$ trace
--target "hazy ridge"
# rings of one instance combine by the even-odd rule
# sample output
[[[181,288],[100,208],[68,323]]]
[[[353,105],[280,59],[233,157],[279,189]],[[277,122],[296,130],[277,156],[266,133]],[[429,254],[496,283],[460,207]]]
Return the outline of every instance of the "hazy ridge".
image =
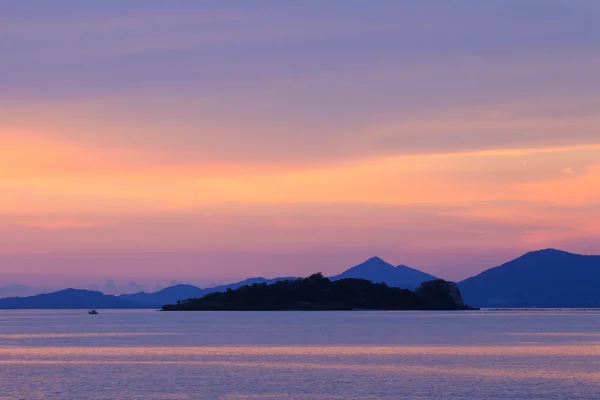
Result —
[[[554,308],[600,308],[600,292],[596,291],[600,283],[600,256],[585,256],[552,249],[547,249],[527,253],[516,259],[459,282],[458,286],[466,303],[475,307],[506,308],[526,308],[531,307]],[[201,297],[209,293],[220,292],[255,283],[271,284],[291,277],[269,278],[257,277],[241,281],[209,288],[201,288],[193,285],[183,284],[174,285],[152,293],[141,292],[116,296],[88,290],[68,289],[33,296],[0,298],[0,309],[71,308],[156,308],[182,300]],[[339,274],[329,277],[333,281],[348,278],[361,278],[376,283],[385,283],[389,286],[413,290],[423,282],[438,279],[434,276],[404,265],[394,266],[376,256]]]

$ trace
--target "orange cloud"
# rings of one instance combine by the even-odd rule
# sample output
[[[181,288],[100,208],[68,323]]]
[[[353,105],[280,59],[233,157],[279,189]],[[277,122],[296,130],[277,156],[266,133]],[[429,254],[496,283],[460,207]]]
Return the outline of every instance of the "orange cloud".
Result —
[[[229,203],[273,204],[280,203],[324,202],[335,203],[433,204],[446,205],[505,200],[551,203],[586,203],[598,201],[598,172],[595,166],[581,166],[586,173],[564,174],[564,165],[580,165],[584,159],[600,159],[600,145],[590,145],[540,148],[506,149],[440,154],[369,158],[312,168],[278,169],[247,168],[241,165],[216,166],[164,164],[154,159],[152,154],[132,151],[105,151],[45,140],[25,135],[0,138],[0,205],[5,212],[101,212],[106,209],[144,211],[193,208],[201,206],[224,207]]]
[[[555,179],[547,181],[518,184],[519,191],[517,195],[522,200],[536,201],[549,204],[559,204],[573,206],[577,206],[593,204],[600,204],[600,164],[586,166],[584,173],[574,176],[567,175],[559,179]],[[600,153],[596,159],[600,162]]]

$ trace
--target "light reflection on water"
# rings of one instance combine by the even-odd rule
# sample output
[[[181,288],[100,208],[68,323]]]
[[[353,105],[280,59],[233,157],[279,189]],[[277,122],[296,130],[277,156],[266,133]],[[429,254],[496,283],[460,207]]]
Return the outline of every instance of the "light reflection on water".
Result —
[[[98,348],[90,347],[0,347],[0,358],[13,356],[26,357],[75,357],[88,356],[112,357],[116,356],[127,357],[137,357],[146,356],[150,357],[197,356],[297,356],[305,357],[316,356],[407,356],[412,355],[447,356],[513,356],[546,357],[550,355],[557,357],[581,357],[600,356],[600,344],[554,345],[526,345],[510,346],[505,345],[493,346],[390,346],[385,347],[373,346],[348,347],[344,346],[276,347],[255,346],[187,347],[102,347]],[[118,336],[136,336],[132,335],[115,335]],[[96,337],[92,335],[87,337]]]
[[[0,312],[0,399],[400,399],[600,399],[600,312],[551,313],[545,312],[415,313],[400,312],[282,313],[160,313],[144,311],[126,312],[107,311],[93,318],[78,312],[35,311],[21,312]]]
[[[524,368],[516,369],[496,369],[485,367],[462,367],[454,366],[450,368],[438,366],[374,364],[342,363],[337,364],[324,361],[318,362],[261,362],[239,361],[180,361],[162,360],[158,361],[122,360],[29,360],[9,359],[0,361],[0,365],[133,365],[175,365],[232,368],[263,368],[268,369],[273,368],[316,370],[344,370],[357,372],[380,373],[406,373],[464,375],[487,377],[519,379],[530,378],[559,379],[570,379],[587,380],[600,383],[600,372],[590,372],[580,371],[576,372],[559,370],[536,370]]]

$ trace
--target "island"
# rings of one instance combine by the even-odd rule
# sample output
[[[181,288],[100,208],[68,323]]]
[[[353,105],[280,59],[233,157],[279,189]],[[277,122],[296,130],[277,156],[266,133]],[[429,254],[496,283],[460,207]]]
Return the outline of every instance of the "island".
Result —
[[[259,283],[243,286],[237,289],[211,293],[200,298],[183,300],[162,307],[162,311],[272,311],[295,310],[315,311],[356,310],[474,310],[475,308],[465,305],[457,285],[440,279],[424,282],[413,291],[389,286],[384,283],[374,283],[368,280],[351,278],[332,281],[318,273],[305,278],[283,280],[271,284]]]

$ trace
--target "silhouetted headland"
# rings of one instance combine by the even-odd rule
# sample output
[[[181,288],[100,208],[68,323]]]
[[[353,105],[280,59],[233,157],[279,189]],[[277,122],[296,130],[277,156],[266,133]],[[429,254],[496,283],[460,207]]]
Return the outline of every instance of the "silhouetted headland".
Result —
[[[459,287],[466,302],[475,306],[486,308],[600,308],[600,293],[598,289],[600,281],[600,256],[574,254],[554,249],[545,249],[527,253],[516,259],[499,266],[486,270],[475,276],[458,283]]]
[[[355,310],[359,309],[380,310],[473,310],[473,308],[464,304],[459,290],[456,284],[439,279],[425,282],[413,291],[389,286],[384,283],[375,283],[362,279],[342,279],[334,282],[318,273],[307,278],[284,280],[270,284],[260,283],[243,286],[235,290],[208,294],[200,298],[180,301],[176,304],[162,306],[163,311],[256,311],[279,310]]]
[[[123,299],[113,295],[107,295],[97,291],[74,289],[70,288],[54,292],[26,297],[15,297],[0,299],[0,309],[125,309],[148,308],[146,305]]]

